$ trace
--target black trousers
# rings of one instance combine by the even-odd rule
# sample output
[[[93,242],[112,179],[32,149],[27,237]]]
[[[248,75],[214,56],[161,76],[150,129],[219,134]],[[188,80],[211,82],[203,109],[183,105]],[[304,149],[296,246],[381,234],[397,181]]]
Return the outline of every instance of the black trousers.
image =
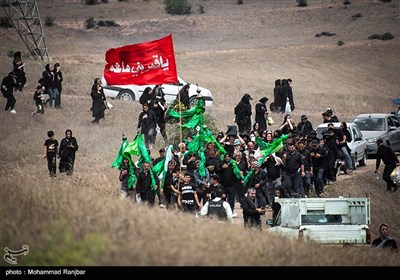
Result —
[[[396,187],[396,185],[393,181],[390,176],[393,171],[396,167],[396,165],[395,164],[391,164],[389,165],[385,165],[385,167],[383,173],[382,178],[387,184],[387,189],[390,190]]]
[[[16,103],[16,100],[13,94],[9,94],[6,98],[7,98],[7,101],[5,109],[7,111],[9,109],[13,110]]]

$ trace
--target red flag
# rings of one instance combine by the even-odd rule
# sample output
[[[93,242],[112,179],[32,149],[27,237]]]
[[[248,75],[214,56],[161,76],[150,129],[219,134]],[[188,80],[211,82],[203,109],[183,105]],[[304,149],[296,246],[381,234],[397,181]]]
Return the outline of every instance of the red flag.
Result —
[[[132,84],[141,85],[171,83],[178,82],[174,51],[172,39],[172,34],[158,40],[151,41],[137,44],[124,46],[107,50],[106,55],[106,59],[107,63],[104,70],[104,76],[108,84],[113,85],[119,85]]]

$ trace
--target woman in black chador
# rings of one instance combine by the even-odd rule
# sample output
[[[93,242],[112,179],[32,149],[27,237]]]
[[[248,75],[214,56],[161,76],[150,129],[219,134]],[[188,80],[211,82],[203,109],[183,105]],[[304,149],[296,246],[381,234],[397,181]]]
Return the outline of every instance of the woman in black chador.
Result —
[[[92,105],[92,115],[95,119],[91,122],[94,124],[98,124],[100,119],[104,118],[104,112],[106,108],[105,105],[106,98],[104,94],[103,88],[101,84],[101,80],[100,78],[96,78],[93,85],[91,89]]]
[[[60,161],[59,166],[60,173],[66,172],[67,175],[72,175],[75,158],[75,154],[78,149],[78,146],[77,141],[75,137],[72,137],[72,132],[69,128],[65,132],[65,137],[61,142],[59,150]]]

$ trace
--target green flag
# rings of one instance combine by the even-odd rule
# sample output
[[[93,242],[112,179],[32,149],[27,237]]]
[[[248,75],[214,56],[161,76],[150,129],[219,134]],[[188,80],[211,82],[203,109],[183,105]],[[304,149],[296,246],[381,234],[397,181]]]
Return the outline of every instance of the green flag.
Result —
[[[269,144],[264,142],[260,139],[259,140],[268,145],[264,145],[265,149],[260,152],[262,156],[257,162],[261,165],[268,156],[278,151],[283,147],[283,142],[290,136],[288,134],[284,135],[283,135]],[[244,179],[244,185],[246,185],[250,179],[254,172],[252,168],[246,175]]]

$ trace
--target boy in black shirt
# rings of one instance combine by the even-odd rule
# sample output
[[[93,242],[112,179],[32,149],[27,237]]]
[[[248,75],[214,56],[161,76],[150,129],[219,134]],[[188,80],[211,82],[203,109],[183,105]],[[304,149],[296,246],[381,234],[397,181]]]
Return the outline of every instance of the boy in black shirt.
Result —
[[[44,86],[38,85],[33,98],[35,102],[36,108],[37,110],[31,113],[33,115],[37,113],[45,114],[44,113],[44,107],[43,103],[44,99],[43,93],[44,95],[45,90]]]
[[[58,154],[59,156],[59,146],[58,142],[54,137],[54,132],[49,130],[47,134],[49,138],[46,140],[44,144],[43,157],[45,159],[47,158],[48,165],[48,169],[50,174],[50,177],[56,177],[56,158]]]

